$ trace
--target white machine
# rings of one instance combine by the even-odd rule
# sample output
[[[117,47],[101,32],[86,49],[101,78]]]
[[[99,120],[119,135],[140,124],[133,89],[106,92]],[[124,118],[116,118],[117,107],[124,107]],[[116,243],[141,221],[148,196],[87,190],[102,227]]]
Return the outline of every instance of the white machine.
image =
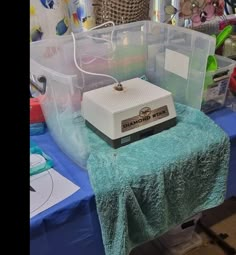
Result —
[[[171,93],[159,87],[139,78],[135,78],[123,82],[117,86],[117,84],[110,85],[83,93],[82,110],[86,123],[86,125],[96,133],[114,148],[120,147],[154,134],[171,127],[176,124],[176,113]]]

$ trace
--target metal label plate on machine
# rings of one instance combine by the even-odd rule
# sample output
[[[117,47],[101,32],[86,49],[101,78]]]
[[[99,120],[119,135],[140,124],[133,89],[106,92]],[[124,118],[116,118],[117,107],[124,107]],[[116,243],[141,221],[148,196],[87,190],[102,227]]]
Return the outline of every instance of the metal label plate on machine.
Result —
[[[133,129],[147,124],[157,120],[168,116],[169,114],[167,106],[165,104],[165,106],[151,110],[151,108],[149,107],[145,107],[141,109],[138,116],[135,116],[122,121],[121,124],[121,128],[122,132],[125,132]]]

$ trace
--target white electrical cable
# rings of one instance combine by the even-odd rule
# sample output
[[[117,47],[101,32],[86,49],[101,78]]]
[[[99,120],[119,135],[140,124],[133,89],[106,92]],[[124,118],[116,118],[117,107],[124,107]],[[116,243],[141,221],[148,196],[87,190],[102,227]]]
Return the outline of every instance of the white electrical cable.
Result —
[[[87,65],[93,63],[96,59],[109,60],[113,60],[113,56],[112,58],[107,58],[99,56],[92,56],[94,57],[86,62],[82,61],[81,60],[82,64]],[[83,53],[82,57],[86,56],[90,56],[91,58],[91,54],[85,53]]]
[[[89,36],[88,37],[93,39],[106,41],[112,44],[112,49],[113,47],[113,38],[114,28],[111,33],[111,39],[110,41],[106,39],[102,38],[100,38]],[[115,23],[112,21],[108,21],[104,23],[91,28],[92,29],[87,30],[90,31],[91,31],[97,28],[103,27],[103,26],[108,24],[112,24],[113,27],[115,27]]]
[[[95,73],[83,70],[78,64],[77,62],[76,55],[76,40],[73,32],[71,32],[71,34],[73,41],[73,46],[74,50],[73,52],[74,62],[77,69],[83,73],[96,76],[101,76],[106,77],[112,79],[118,84],[119,84],[119,81],[114,77],[110,75],[98,73]],[[106,22],[98,26],[91,29],[91,30],[105,25],[106,24],[111,23],[115,25],[114,22],[110,21],[109,21],[107,22]],[[113,35],[114,29],[112,32],[112,37]],[[97,39],[99,39],[97,38],[92,37],[92,38]],[[100,39],[104,40],[106,39],[99,38]]]
[[[98,40],[104,41],[110,43],[111,43],[112,51],[114,50],[113,38],[114,30],[114,28],[111,33],[111,39],[109,40],[104,38],[100,38],[92,36],[87,36],[88,38]],[[113,60],[113,56],[112,58],[104,58],[100,56],[93,56],[93,59],[92,59],[87,62],[81,61],[83,65],[84,64],[87,65],[92,63],[98,58],[104,60]],[[93,27],[87,31],[91,31],[97,28],[103,27],[104,25],[108,24],[112,24],[113,27],[115,27],[115,23],[112,21],[108,21],[104,23],[97,26]],[[85,55],[90,55],[88,54],[82,54]]]

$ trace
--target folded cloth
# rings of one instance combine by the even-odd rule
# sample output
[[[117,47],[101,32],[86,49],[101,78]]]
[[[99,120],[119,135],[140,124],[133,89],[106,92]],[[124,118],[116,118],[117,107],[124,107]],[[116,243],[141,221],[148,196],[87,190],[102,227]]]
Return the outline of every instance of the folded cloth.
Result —
[[[229,139],[222,129],[217,125],[201,111],[176,103],[177,119],[177,125],[165,131],[117,149],[112,148],[91,131],[88,132],[91,146],[91,153],[87,165],[91,183],[95,193],[96,203],[106,255],[126,255],[137,245],[161,235],[173,227],[181,223],[188,218],[203,210],[214,207],[222,203],[225,197],[230,147]]]

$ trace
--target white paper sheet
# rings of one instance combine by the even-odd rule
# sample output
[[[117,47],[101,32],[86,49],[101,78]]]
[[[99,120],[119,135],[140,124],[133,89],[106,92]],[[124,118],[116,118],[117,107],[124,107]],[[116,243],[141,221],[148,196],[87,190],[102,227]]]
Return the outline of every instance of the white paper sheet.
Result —
[[[165,70],[166,70],[175,74],[185,79],[189,78],[188,77],[189,65],[189,57],[185,55],[178,52],[173,51],[169,49],[166,49],[165,54],[165,67],[164,65]]]
[[[58,173],[58,172],[51,168],[47,171],[41,173],[30,177],[30,186],[35,191],[30,191],[30,218],[60,202],[68,197],[81,188],[74,184],[63,176]]]

